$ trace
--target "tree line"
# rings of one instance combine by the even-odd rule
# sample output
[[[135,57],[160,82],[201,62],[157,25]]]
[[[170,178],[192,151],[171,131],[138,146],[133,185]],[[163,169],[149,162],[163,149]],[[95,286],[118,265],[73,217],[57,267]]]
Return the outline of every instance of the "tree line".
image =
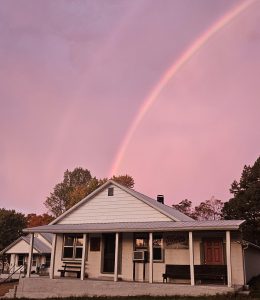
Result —
[[[260,245],[260,156],[252,166],[246,165],[244,167],[239,181],[234,181],[231,185],[230,192],[233,197],[226,202],[223,202],[213,196],[209,199],[202,202],[193,208],[191,200],[185,199],[176,204],[171,205],[175,208],[196,220],[204,220],[237,219],[246,220],[243,230],[245,239]],[[57,217],[91,193],[106,182],[108,178],[99,179],[92,176],[89,170],[78,167],[72,171],[66,170],[62,181],[54,186],[53,190],[44,202],[45,206],[49,212],[41,215],[33,213],[25,215],[14,210],[0,209],[0,251],[20,236],[22,235],[22,229],[26,227],[34,227],[48,224]],[[131,176],[127,175],[113,176],[111,179],[129,188],[134,188],[134,180]]]

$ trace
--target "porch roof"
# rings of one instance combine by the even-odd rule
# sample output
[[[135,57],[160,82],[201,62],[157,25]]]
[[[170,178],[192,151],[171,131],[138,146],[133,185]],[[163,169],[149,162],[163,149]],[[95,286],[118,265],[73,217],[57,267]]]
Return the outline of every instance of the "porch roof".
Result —
[[[185,231],[214,230],[238,230],[245,221],[243,220],[220,220],[216,221],[197,221],[177,222],[171,221],[149,222],[130,222],[108,223],[95,223],[73,224],[62,224],[48,225],[24,229],[24,232],[35,232],[40,233],[44,232],[53,233],[83,233],[106,232],[148,232],[152,231],[156,232],[169,231]]]

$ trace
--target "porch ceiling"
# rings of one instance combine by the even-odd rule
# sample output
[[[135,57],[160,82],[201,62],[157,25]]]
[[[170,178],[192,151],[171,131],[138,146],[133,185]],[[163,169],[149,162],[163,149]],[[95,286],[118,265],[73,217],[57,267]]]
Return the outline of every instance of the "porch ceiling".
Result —
[[[48,225],[24,229],[24,232],[35,232],[39,233],[43,232],[56,233],[83,233],[106,232],[145,232],[180,231],[195,231],[208,230],[212,231],[217,230],[238,230],[244,222],[243,220],[221,220],[217,221],[196,221],[176,222],[172,221],[148,222],[131,222],[109,223],[96,223],[74,224],[66,224]]]

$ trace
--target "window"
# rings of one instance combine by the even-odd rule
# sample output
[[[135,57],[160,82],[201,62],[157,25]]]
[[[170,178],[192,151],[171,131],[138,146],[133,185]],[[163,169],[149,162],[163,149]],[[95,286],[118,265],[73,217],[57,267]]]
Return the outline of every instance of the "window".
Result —
[[[163,259],[163,239],[162,234],[154,234],[153,237],[153,261],[162,261]]]
[[[18,266],[22,266],[24,263],[24,255],[18,255]]]
[[[51,255],[46,255],[45,262],[45,266],[46,268],[50,267]]]
[[[90,251],[100,251],[100,238],[98,237],[91,237],[90,240]]]
[[[32,266],[36,266],[37,264],[37,259],[36,255],[33,255],[32,262]]]
[[[64,237],[63,257],[65,259],[80,259],[82,258],[83,242],[83,235],[81,234],[82,235],[65,234]]]
[[[163,238],[162,234],[153,234],[153,261],[163,261]],[[149,250],[149,237],[147,233],[137,233],[135,234],[134,245],[134,249],[137,250]]]
[[[135,245],[134,243],[135,250],[139,250],[144,249],[142,250],[148,249],[148,234],[144,233],[136,233],[135,236]]]
[[[109,187],[108,190],[108,196],[113,196],[114,194],[114,188],[113,187]]]

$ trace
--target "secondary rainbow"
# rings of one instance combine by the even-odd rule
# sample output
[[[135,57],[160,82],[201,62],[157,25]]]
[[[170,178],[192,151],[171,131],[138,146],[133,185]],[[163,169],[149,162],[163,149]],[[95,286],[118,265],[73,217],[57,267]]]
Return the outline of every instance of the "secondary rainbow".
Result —
[[[184,64],[188,62],[197,51],[206,44],[209,39],[211,38],[219,31],[228,24],[235,18],[248,8],[256,0],[249,0],[243,2],[228,12],[219,20],[215,23],[204,33],[193,42],[183,53],[170,67],[163,75],[159,81],[147,96],[133,121],[122,142],[117,153],[114,161],[111,168],[110,173],[110,177],[117,173],[118,168],[121,162],[127,148],[131,140],[134,133],[149,109],[156,100],[159,95],[163,89],[172,78],[181,68]]]

